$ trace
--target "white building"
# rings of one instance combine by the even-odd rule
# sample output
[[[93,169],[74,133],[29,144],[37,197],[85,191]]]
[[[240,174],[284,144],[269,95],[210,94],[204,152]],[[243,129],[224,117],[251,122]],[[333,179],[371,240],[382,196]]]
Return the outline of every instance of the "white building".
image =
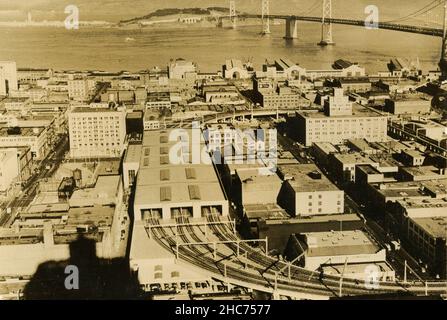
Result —
[[[311,216],[316,215],[339,214],[344,212],[344,192],[331,183],[318,169],[315,164],[301,164],[299,165],[285,165],[279,166],[279,173],[284,180],[279,197],[279,203],[285,208],[294,216]]]
[[[321,112],[298,112],[296,117],[290,120],[296,131],[297,138],[307,146],[311,146],[313,143],[324,142],[329,142],[333,144],[339,144],[349,139],[365,139],[371,142],[379,142],[386,141],[387,137],[387,117],[356,104],[352,106],[352,115],[347,115],[329,116]],[[338,112],[343,112],[340,108]]]
[[[125,121],[126,114],[124,110],[120,110],[87,108],[80,107],[75,109],[69,113],[70,156],[73,158],[81,158],[98,157],[109,158],[120,157],[124,149],[124,141],[126,132]]]
[[[144,220],[151,217],[169,220],[181,214],[196,218],[204,217],[208,213],[214,212],[224,216],[228,216],[228,201],[224,194],[213,166],[208,164],[191,164],[191,145],[187,151],[186,145],[178,150],[179,155],[184,163],[174,164],[170,156],[171,148],[177,148],[180,140],[170,141],[170,131],[145,131],[143,139],[143,149],[141,153],[140,164],[137,175],[134,208],[135,217],[136,221]],[[192,131],[197,130],[199,135],[202,135],[199,129],[184,131],[190,142],[192,137]],[[201,144],[200,149],[205,145]]]
[[[306,233],[291,238],[288,245],[288,251],[298,253],[299,255],[304,254],[301,263],[306,269],[314,271],[318,270],[322,270],[325,274],[344,275],[344,277],[368,281],[371,272],[377,273],[378,281],[395,281],[395,272],[386,261],[386,250],[381,248],[365,233],[356,229],[355,231],[343,231],[321,232]],[[294,250],[291,246],[295,246]]]
[[[3,95],[9,95],[10,91],[14,90],[18,90],[17,70],[16,63],[17,62],[7,61],[0,61],[0,96]]]
[[[223,70],[224,78],[229,79],[245,79],[250,78],[251,75],[249,73],[246,67],[241,61],[242,60],[233,59],[229,59],[231,60],[226,60],[226,62],[224,66],[223,65]]]
[[[34,159],[42,159],[46,156],[50,149],[49,146],[49,142],[50,136],[48,127],[12,128],[2,127],[0,130],[0,147],[22,147],[27,146],[31,148],[31,152]]]
[[[87,99],[89,95],[89,88],[88,81],[84,79],[75,79],[73,80],[68,80],[68,83],[67,83],[69,98],[75,100],[79,101],[83,101]]]
[[[193,75],[197,75],[197,66],[193,62],[189,62],[182,59],[178,59],[170,63],[168,68],[169,72],[169,79],[180,79],[178,80],[189,78],[189,76]]]
[[[1,150],[0,153],[0,193],[5,193],[9,189],[11,185],[17,177],[19,173],[19,166],[17,153],[17,149],[9,149],[5,150]]]
[[[343,116],[347,115],[348,116],[352,115],[352,102],[350,102],[348,96],[343,95],[343,89],[339,88],[334,88],[334,94],[324,101],[324,106],[326,115],[330,117],[335,116]]]

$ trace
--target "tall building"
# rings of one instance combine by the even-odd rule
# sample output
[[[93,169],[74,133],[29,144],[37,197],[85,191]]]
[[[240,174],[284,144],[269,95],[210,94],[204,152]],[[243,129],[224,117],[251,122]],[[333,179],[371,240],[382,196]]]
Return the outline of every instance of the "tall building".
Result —
[[[126,115],[125,110],[119,110],[99,108],[94,108],[80,107],[74,109],[69,115],[70,156],[73,158],[87,158],[91,157],[104,158],[109,158],[120,157],[124,149],[124,143],[126,132],[125,119]]]
[[[330,117],[335,116],[351,116],[353,111],[352,110],[352,102],[350,102],[348,96],[343,95],[343,88],[334,88],[334,94],[327,99],[324,104],[325,114]]]
[[[356,104],[351,104],[342,94],[341,89],[334,89],[334,96],[325,101],[325,112],[298,112],[296,117],[291,118],[292,130],[295,134],[297,138],[307,146],[311,146],[313,143],[326,142],[337,144],[349,139],[365,139],[372,142],[379,142],[384,141],[387,137],[387,117]]]
[[[67,81],[69,98],[75,100],[79,101],[83,101],[87,99],[88,97],[89,92],[88,81],[84,79],[76,79]]]
[[[3,95],[9,95],[10,91],[14,90],[18,90],[17,70],[16,63],[17,62],[9,61],[0,61],[0,96]]]

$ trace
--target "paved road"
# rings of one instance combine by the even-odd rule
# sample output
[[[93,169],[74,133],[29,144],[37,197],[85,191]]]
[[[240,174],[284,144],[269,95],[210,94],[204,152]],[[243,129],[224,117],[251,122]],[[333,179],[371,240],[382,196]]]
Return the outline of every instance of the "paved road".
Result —
[[[0,226],[5,227],[10,227],[20,209],[28,206],[33,200],[37,193],[38,182],[42,179],[51,177],[57,170],[64,157],[64,153],[68,150],[69,145],[67,136],[62,136],[61,138],[52,151],[48,154],[46,158],[40,161],[38,165],[38,170],[27,182],[24,186],[22,193],[9,202],[7,206],[12,209],[11,214],[5,213],[0,219]],[[45,167],[48,165],[52,166],[48,171]]]

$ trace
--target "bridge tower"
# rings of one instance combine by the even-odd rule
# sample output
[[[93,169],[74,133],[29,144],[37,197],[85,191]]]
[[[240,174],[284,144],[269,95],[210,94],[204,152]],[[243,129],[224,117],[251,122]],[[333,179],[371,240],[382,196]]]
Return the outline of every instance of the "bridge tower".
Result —
[[[324,46],[336,44],[333,42],[332,31],[332,24],[330,20],[332,19],[332,0],[323,0],[322,23],[322,29],[321,40],[318,45]]]
[[[236,1],[234,0],[230,0],[230,19],[232,26],[232,27],[234,30],[237,26],[237,18],[236,5]]]
[[[269,34],[271,33],[270,28],[270,9],[269,0],[262,0],[262,19],[263,29],[262,33],[265,34]]]
[[[444,0],[444,11],[443,32],[442,44],[441,53],[441,57],[439,65],[440,69],[442,73],[442,77],[441,75],[442,80],[446,80],[447,78],[447,0]]]

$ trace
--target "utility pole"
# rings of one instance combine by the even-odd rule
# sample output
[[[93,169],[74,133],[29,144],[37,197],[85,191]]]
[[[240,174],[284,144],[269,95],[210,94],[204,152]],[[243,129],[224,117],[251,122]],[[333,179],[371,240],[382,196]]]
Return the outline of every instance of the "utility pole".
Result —
[[[348,258],[346,258],[342,273],[339,284],[339,297],[342,297],[342,288],[344,275],[346,268],[348,260]]]

